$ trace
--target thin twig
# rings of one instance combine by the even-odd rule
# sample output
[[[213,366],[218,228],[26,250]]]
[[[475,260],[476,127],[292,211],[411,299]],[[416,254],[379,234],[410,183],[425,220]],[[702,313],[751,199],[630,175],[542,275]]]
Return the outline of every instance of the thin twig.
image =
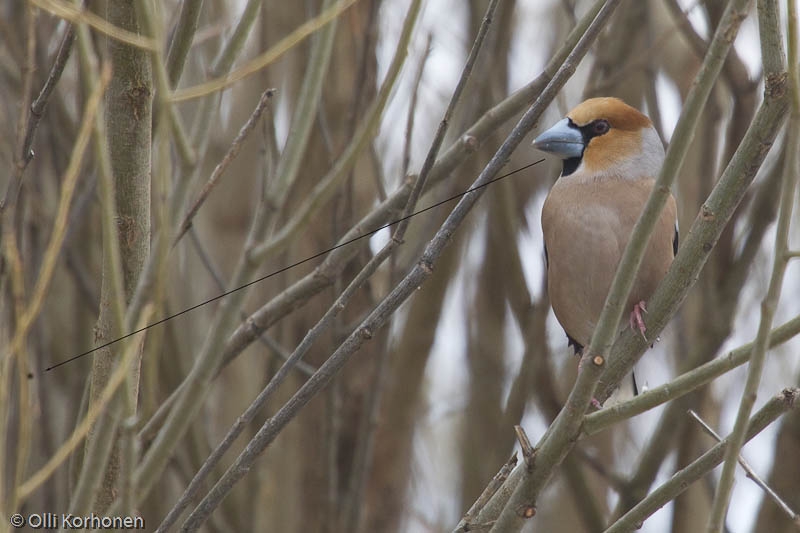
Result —
[[[535,451],[524,429],[519,425],[515,425],[514,430],[523,455],[524,460],[528,469],[532,470],[534,466],[535,456]]]
[[[208,253],[200,239],[193,225],[188,231],[189,236],[202,263],[206,270],[212,278],[218,290],[224,291],[226,286],[218,269],[214,264],[212,258]],[[263,345],[269,349],[274,354],[285,361],[289,358],[290,354],[269,335],[262,333],[259,338]],[[304,361],[298,361],[296,364],[296,369],[307,376],[313,375],[316,370],[315,367]],[[243,311],[239,316],[243,322],[247,320],[248,316]],[[222,372],[225,366],[221,366],[218,373]]]
[[[194,164],[196,155],[190,144],[181,119],[177,111],[177,106],[168,99],[171,86],[161,48],[151,51],[151,62],[157,97],[159,114],[154,114],[151,130],[156,132],[157,119],[163,118],[169,121],[172,131],[177,153],[185,165],[190,166]],[[147,2],[138,2],[136,6],[137,18],[142,29],[146,34],[158,42],[162,41],[163,29],[157,20],[154,6]]]
[[[70,23],[68,23],[63,36],[57,53],[44,85],[36,98],[31,105],[30,110],[30,115],[25,136],[25,141],[22,152],[25,164],[26,165],[31,161],[34,156],[32,146],[37,128],[46,108],[49,99],[62,74],[66,64],[71,54],[75,36],[75,27]]]
[[[669,480],[656,489],[618,520],[613,523],[604,533],[620,533],[634,531],[649,517],[659,509],[682,493],[693,483],[707,474],[723,461],[724,455],[728,447],[729,437],[728,437],[672,476]],[[772,398],[756,413],[751,417],[747,429],[745,441],[749,441],[784,413],[794,409],[799,405],[800,389],[785,389],[778,395]]]
[[[176,245],[192,224],[193,219],[208,196],[216,186],[230,163],[237,157],[246,138],[255,127],[267,107],[270,100],[275,93],[275,89],[267,89],[262,94],[257,105],[231,144],[224,156],[214,169],[211,175],[200,191],[197,198],[188,210],[179,226],[179,230],[173,241],[172,246]]]
[[[14,169],[6,191],[5,197],[0,204],[0,215],[4,211],[7,204],[15,205],[22,183],[24,171],[31,157],[30,148],[27,144],[26,126],[30,121],[31,110],[30,105],[32,95],[33,77],[35,73],[35,54],[36,48],[35,27],[35,19],[36,11],[30,6],[22,6],[22,18],[25,25],[25,54],[21,68],[22,85],[21,90],[21,99],[18,119],[16,126],[16,140],[13,157],[14,161]]]
[[[443,118],[439,125],[428,153],[404,210],[401,221],[395,229],[393,239],[402,240],[410,220],[409,216],[414,210],[436,161],[437,155],[446,133],[452,116],[472,71],[496,10],[498,0],[490,0],[480,27],[467,59],[460,78],[456,86]]]
[[[312,297],[333,284],[334,280],[362,248],[353,246],[344,246],[374,233],[376,228],[381,228],[396,218],[407,201],[413,182],[407,181],[387,199],[366,215],[338,240],[334,250],[327,254],[322,263],[310,273],[292,284],[278,296],[272,299],[247,318],[229,337],[224,348],[221,366],[227,365],[255,340],[258,336],[295,309],[302,306]]]
[[[449,126],[452,115],[460,100],[467,82],[471,75],[497,9],[497,0],[490,1],[460,76],[432,142],[403,212],[404,220],[400,222],[386,247],[392,249],[403,240],[409,216],[413,211],[433,167]],[[351,486],[348,493],[344,525],[346,531],[358,531],[360,514],[359,509],[362,495],[367,481],[368,465],[370,464],[381,397],[386,381],[387,363],[389,352],[385,349],[378,361],[378,376],[368,398],[369,413],[365,427],[364,434],[359,436],[359,447],[355,456]],[[409,111],[406,133],[406,142],[403,161],[403,175],[408,174],[408,158],[414,122],[413,118],[416,105],[416,98],[425,63],[430,51],[431,35],[428,35],[424,56],[415,77],[412,101]]]
[[[472,522],[474,517],[478,516],[481,510],[492,497],[503,485],[506,480],[517,464],[518,460],[516,452],[515,452],[490,481],[477,499],[465,514],[459,523],[453,531],[453,533],[465,533],[469,531],[475,531],[478,529]]]
[[[316,120],[320,115],[319,111],[323,104],[323,90],[331,61],[338,21],[334,20],[330,24],[324,27],[314,39],[298,96],[284,148],[275,168],[274,177],[266,186],[262,201],[265,205],[263,217],[258,224],[254,224],[246,243],[246,253],[249,261],[254,264],[259,264],[266,260],[268,255],[258,253],[259,243],[274,233],[281,210],[285,208],[289,192],[294,187],[307,155],[310,137]],[[324,0],[320,9],[324,11],[333,4],[335,0]],[[337,166],[347,157],[343,156],[333,166]]]
[[[430,32],[427,37],[424,52],[419,64],[412,83],[411,96],[407,113],[401,171],[402,176],[408,175],[411,153],[411,143],[413,136],[414,120],[418,110],[417,105],[420,85],[427,61],[430,55],[433,35]]]
[[[764,491],[767,495],[792,521],[800,523],[800,514],[796,513],[768,484],[761,479],[743,457],[740,453],[737,460],[747,474],[750,479]],[[693,410],[689,409],[688,413],[693,419],[699,423],[706,433],[713,437],[717,442],[721,442],[722,438]]]

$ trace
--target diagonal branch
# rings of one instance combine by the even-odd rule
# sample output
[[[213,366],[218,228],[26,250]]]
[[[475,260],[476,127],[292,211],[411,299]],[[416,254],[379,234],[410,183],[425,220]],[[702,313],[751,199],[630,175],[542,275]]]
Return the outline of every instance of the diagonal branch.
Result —
[[[740,465],[747,475],[757,486],[763,490],[767,497],[780,509],[786,514],[789,519],[800,525],[800,514],[796,512],[761,478],[744,458],[740,453],[737,460]],[[722,439],[709,424],[704,421],[694,410],[689,410],[688,414],[699,423],[705,432],[711,436],[719,443]]]
[[[604,533],[622,533],[636,530],[647,518],[687,489],[689,485],[705,476],[714,468],[722,462],[724,454],[729,447],[730,436],[705,453],[689,465],[678,472],[669,480],[660,486],[608,528]],[[800,389],[786,389],[780,394],[772,398],[756,413],[750,419],[745,437],[746,442],[752,439],[780,416],[788,411],[797,408]]]
[[[178,228],[178,232],[173,241],[173,247],[179,241],[192,225],[193,219],[208,196],[216,186],[230,163],[237,157],[246,138],[255,127],[274,93],[275,89],[267,89],[262,94],[254,110],[233,141],[224,156],[214,169],[211,175],[203,186],[194,202],[188,210]]]
[[[669,382],[654,388],[627,401],[586,415],[582,427],[582,432],[588,435],[592,435],[622,421],[643,413],[657,406],[681,397],[712,381],[716,378],[748,362],[754,346],[752,341],[681,375]],[[769,337],[769,349],[782,344],[800,334],[800,315],[772,330]]]

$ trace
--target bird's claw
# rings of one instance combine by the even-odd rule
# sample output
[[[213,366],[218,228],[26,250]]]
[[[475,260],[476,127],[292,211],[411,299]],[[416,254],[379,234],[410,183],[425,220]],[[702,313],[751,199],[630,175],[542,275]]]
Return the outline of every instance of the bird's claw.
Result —
[[[630,315],[630,325],[633,330],[638,330],[644,340],[647,340],[645,333],[646,331],[646,326],[643,319],[642,313],[648,313],[644,301],[640,301],[634,305],[633,309]]]

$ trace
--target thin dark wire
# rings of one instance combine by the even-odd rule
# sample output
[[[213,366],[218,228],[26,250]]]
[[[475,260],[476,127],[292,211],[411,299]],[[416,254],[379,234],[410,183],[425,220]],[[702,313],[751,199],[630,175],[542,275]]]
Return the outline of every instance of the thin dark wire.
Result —
[[[399,223],[459,198],[542,162],[544,158],[495,178],[482,185],[474,187],[464,191],[374,229],[361,235],[343,242],[249,282],[154,322],[134,331],[46,368],[43,372],[48,372],[104,348],[180,316],[272,277],[327,254],[337,249],[353,243]]]

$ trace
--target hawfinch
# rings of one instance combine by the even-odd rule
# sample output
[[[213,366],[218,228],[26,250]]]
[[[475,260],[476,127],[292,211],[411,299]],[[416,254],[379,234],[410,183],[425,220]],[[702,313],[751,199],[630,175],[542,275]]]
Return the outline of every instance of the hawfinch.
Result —
[[[549,295],[554,312],[576,354],[589,343],[620,260],[633,228],[647,201],[661,168],[665,153],[658,135],[648,117],[616,98],[592,98],[575,107],[567,116],[535,139],[533,147],[557,156],[563,160],[563,170],[543,204],[542,220]],[[631,310],[630,325],[644,334],[646,330],[642,314],[646,310],[645,305],[666,273],[677,250],[676,203],[671,195],[653,232],[627,302],[627,309]]]

